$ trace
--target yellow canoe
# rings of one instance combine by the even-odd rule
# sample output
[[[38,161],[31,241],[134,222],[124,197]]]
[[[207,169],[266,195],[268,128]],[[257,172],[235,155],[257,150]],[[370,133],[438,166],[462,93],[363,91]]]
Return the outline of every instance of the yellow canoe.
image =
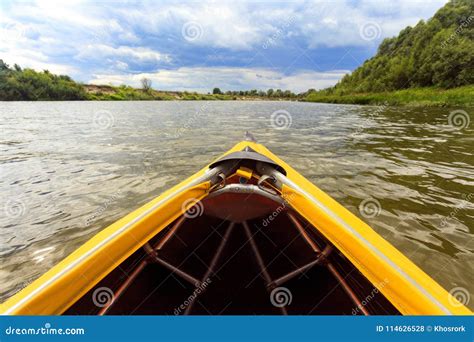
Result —
[[[459,302],[429,276],[371,228],[263,146],[249,139],[240,143],[197,173],[103,230],[34,282],[1,305],[0,313],[19,315],[96,314],[323,314],[368,315],[398,314],[409,315],[471,315],[471,311]]]

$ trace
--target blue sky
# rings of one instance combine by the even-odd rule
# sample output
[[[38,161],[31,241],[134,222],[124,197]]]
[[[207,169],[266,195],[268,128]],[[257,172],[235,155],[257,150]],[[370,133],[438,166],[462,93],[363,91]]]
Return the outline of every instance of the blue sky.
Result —
[[[320,89],[333,85],[345,74],[351,71],[375,54],[378,45],[383,38],[393,36],[408,25],[415,25],[419,20],[431,17],[448,0],[400,0],[266,1],[93,1],[69,0],[19,1],[0,0],[0,58],[11,64],[16,63],[39,70],[46,69],[56,73],[68,74],[78,81],[99,84],[127,84],[137,86],[143,76],[152,79],[154,88],[166,90],[182,90],[206,92],[216,87],[226,90],[282,88],[300,92],[312,88]]]

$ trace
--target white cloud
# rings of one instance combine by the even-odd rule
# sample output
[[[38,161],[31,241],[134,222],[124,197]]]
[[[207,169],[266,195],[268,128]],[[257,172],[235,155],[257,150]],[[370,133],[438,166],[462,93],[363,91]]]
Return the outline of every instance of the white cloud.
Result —
[[[72,65],[51,61],[50,58],[40,51],[37,51],[25,49],[18,49],[14,51],[9,50],[4,52],[0,47],[0,59],[3,59],[7,64],[12,65],[17,64],[24,68],[31,68],[37,70],[48,70],[53,73],[64,75],[75,76],[79,74],[79,69]]]
[[[79,59],[87,59],[108,58],[112,57],[117,58],[132,59],[137,62],[165,62],[169,63],[172,59],[169,55],[161,53],[145,47],[134,47],[124,46],[114,47],[102,44],[90,44],[82,46],[76,57]]]
[[[92,74],[98,74],[96,80],[113,80],[119,82],[136,82],[137,76],[125,74],[132,67],[134,71],[151,70],[173,66],[174,70],[154,73],[155,85],[185,89],[191,84],[190,89],[209,89],[208,85],[213,83],[242,88],[277,87],[300,90],[310,87],[318,88],[330,85],[335,76],[329,71],[330,80],[326,79],[326,75],[303,70],[288,76],[268,69],[236,68],[205,68],[191,67],[203,62],[212,65],[244,65],[264,45],[271,45],[272,49],[292,49],[290,42],[295,42],[304,49],[316,50],[322,47],[344,47],[359,46],[373,48],[381,40],[367,40],[360,36],[360,27],[367,23],[375,23],[381,27],[380,39],[395,35],[407,25],[415,25],[420,19],[432,16],[448,0],[327,0],[276,2],[224,1],[195,2],[153,1],[144,0],[139,2],[119,1],[108,2],[88,0],[38,0],[0,2],[0,57],[10,63],[67,74],[84,81]],[[197,23],[202,31],[198,39],[184,39],[182,32],[183,25],[189,22]],[[209,48],[219,49],[220,59],[210,58],[204,61],[199,54],[206,48],[205,55],[213,55]],[[194,76],[199,76],[199,81],[195,81]],[[199,83],[208,80],[205,86]],[[189,55],[183,57],[183,50]]]
[[[165,70],[154,73],[144,73],[131,75],[125,74],[95,75],[89,82],[93,84],[109,84],[116,85],[125,84],[139,87],[141,79],[145,77],[151,79],[154,89],[207,92],[216,86],[224,90],[234,90],[257,89],[262,90],[270,88],[302,92],[311,88],[320,89],[334,85],[339,80],[349,71],[345,70],[339,70],[324,72],[318,72],[305,70],[299,71],[290,75],[285,75],[280,72],[269,69],[247,68],[213,67],[184,67],[173,70]]]
[[[375,0],[364,0],[358,3],[347,1],[316,0],[307,4],[299,14],[298,27],[299,35],[305,37],[305,41],[310,48],[316,48],[320,46],[333,47],[365,46],[379,43],[381,39],[397,35],[399,31],[409,25],[416,25],[419,20],[429,18],[449,0],[389,0],[385,1]],[[370,23],[375,23],[380,31],[378,35],[380,39],[368,40],[361,36],[360,29]]]

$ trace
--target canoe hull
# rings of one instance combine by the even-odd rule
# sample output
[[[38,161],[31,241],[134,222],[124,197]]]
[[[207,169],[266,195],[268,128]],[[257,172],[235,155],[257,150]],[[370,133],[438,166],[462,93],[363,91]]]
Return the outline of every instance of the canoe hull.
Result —
[[[278,172],[282,185],[281,189],[282,195],[288,205],[340,251],[389,301],[401,314],[418,315],[473,314],[470,310],[460,303],[423,271],[370,227],[302,176],[290,166],[273,154],[262,145],[253,142],[243,141],[235,146],[221,157],[237,152],[249,149],[271,160],[285,171],[286,175]],[[147,242],[183,215],[183,203],[201,200],[207,196],[212,186],[214,174],[210,174],[208,165],[194,175],[103,230],[41,277],[3,304],[0,309],[2,314],[32,315],[64,314],[69,308]]]

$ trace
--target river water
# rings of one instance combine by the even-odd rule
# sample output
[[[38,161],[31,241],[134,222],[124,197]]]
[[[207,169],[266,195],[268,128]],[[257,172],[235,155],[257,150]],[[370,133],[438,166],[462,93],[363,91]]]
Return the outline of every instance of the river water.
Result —
[[[0,191],[2,203],[0,219],[0,302],[4,300],[35,279],[107,225],[142,205],[193,173],[241,140],[246,130],[251,131],[258,140],[371,226],[447,289],[467,301],[474,293],[474,204],[474,133],[465,121],[460,128],[448,118],[453,109],[378,107],[285,102],[0,102]],[[473,298],[467,306],[474,308]]]

